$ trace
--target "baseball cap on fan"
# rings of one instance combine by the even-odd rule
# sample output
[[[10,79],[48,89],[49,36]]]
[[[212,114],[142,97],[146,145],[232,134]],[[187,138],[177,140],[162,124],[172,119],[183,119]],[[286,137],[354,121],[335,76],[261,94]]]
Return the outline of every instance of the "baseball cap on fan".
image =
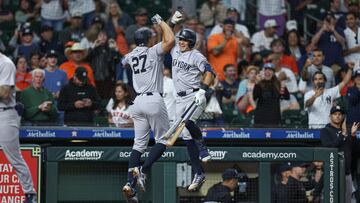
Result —
[[[286,22],[286,28],[288,31],[297,30],[298,30],[297,26],[297,22],[294,20],[290,20]]]
[[[148,14],[147,9],[143,8],[144,7],[140,7],[135,11],[135,15],[137,16],[141,16],[146,15]]]
[[[46,56],[47,57],[58,57],[58,53],[55,51],[57,50],[51,49],[47,51]]]
[[[341,106],[337,105],[335,106],[333,106],[330,111],[330,114],[334,114],[335,112],[339,112],[343,114],[345,114],[345,112],[343,108]]]
[[[360,69],[356,69],[358,70],[354,70],[353,77],[355,78],[359,76],[360,76]]]
[[[280,26],[277,25],[277,22],[273,19],[269,19],[267,20],[266,20],[264,24],[264,28],[268,28],[272,27],[276,28]]]
[[[86,68],[80,66],[76,69],[75,73],[75,77],[82,82],[86,83],[88,78],[88,73],[86,69]]]

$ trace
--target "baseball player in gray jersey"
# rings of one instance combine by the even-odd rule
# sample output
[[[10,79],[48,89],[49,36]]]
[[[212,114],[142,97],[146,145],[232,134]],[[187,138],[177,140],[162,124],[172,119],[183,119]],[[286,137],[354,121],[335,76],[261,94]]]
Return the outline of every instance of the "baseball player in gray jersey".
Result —
[[[199,158],[204,162],[210,161],[211,157],[205,145],[200,128],[196,125],[196,121],[206,108],[206,99],[205,95],[209,89],[209,85],[213,82],[215,75],[206,58],[199,51],[194,48],[196,41],[196,33],[189,29],[183,29],[178,36],[179,41],[171,51],[172,61],[172,75],[175,88],[177,93],[176,102],[176,112],[179,117],[191,104],[195,100],[197,108],[189,120],[185,123],[186,129],[182,132],[182,137],[186,144],[192,167],[195,173],[192,183],[188,188],[189,191],[197,191],[205,181],[204,171],[201,165]],[[171,20],[170,26],[180,21],[182,17],[180,12],[176,11]]]
[[[19,137],[20,117],[15,109],[16,102],[15,101],[15,82],[16,68],[13,62],[6,56],[0,53],[0,121],[0,146],[8,160],[15,169],[19,179],[20,183],[25,194],[25,203],[33,203],[37,202],[37,198],[32,179],[31,174],[27,165],[21,154],[20,150]]]
[[[155,24],[159,25],[162,30],[163,37],[161,42],[153,46],[154,43],[152,38],[153,32],[148,28],[140,28],[134,34],[134,39],[137,46],[134,50],[126,55],[123,60],[123,65],[128,66],[132,69],[133,75],[133,85],[137,95],[129,110],[134,122],[134,127],[135,135],[133,147],[130,158],[128,168],[128,181],[123,188],[123,191],[128,200],[134,202],[136,198],[135,184],[137,183],[142,191],[145,191],[145,181],[146,175],[149,171],[153,163],[162,155],[166,148],[166,140],[163,136],[169,128],[169,121],[167,111],[162,97],[163,89],[163,67],[164,55],[173,48],[175,41],[174,35],[170,27],[163,21],[159,15],[155,15],[151,20]],[[153,130],[156,144],[152,148],[147,159],[140,167],[140,158],[147,147],[151,130]]]

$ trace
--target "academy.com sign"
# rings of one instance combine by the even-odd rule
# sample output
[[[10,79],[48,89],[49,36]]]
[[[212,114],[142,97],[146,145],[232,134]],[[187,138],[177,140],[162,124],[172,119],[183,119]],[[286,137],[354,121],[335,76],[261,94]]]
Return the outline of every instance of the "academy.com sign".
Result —
[[[64,159],[67,160],[97,160],[101,159],[102,155],[103,155],[104,151],[94,150],[85,150],[87,149],[79,150],[73,150],[67,149],[69,150],[66,150]]]
[[[255,158],[272,159],[276,160],[277,159],[295,159],[297,156],[297,154],[293,152],[263,152],[260,150],[256,152],[243,152],[242,154],[242,158]]]

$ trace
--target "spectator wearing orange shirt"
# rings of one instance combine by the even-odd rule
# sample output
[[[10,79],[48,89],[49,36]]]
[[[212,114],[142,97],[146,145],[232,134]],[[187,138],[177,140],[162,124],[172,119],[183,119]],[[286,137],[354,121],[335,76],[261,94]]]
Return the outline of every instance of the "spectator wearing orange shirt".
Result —
[[[208,60],[211,65],[214,69],[217,76],[220,81],[223,81],[225,78],[223,68],[225,65],[229,64],[237,66],[237,59],[241,52],[241,48],[240,45],[244,37],[234,29],[236,23],[231,19],[225,19],[223,25],[223,33],[215,34],[209,37],[208,42]]]
[[[85,50],[81,45],[80,43],[74,43],[69,51],[70,54],[66,56],[68,56],[69,60],[60,65],[60,69],[66,72],[67,76],[69,80],[73,78],[75,71],[79,66],[83,67],[87,70],[88,74],[89,83],[94,86],[95,86],[95,82],[93,73],[92,69],[88,63],[82,62],[85,57]]]
[[[21,91],[28,87],[31,83],[32,81],[32,77],[31,73],[28,73],[27,70],[27,62],[25,56],[20,55],[16,60],[16,82],[16,86],[15,84],[16,91]]]
[[[288,68],[292,70],[292,72],[296,75],[298,75],[298,69],[297,65],[296,60],[293,56],[288,55],[284,53],[285,49],[285,43],[283,39],[279,38],[274,40],[273,40],[270,45],[273,52],[274,53],[280,55],[281,59],[280,63],[282,67]]]

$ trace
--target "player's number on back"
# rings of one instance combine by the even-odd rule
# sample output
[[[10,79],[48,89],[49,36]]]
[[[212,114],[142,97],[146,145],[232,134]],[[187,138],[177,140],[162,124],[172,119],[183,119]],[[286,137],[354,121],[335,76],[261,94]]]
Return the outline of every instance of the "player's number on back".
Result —
[[[145,65],[147,57],[147,55],[142,55],[138,57],[135,57],[132,59],[133,65],[134,74],[139,74],[140,72],[143,73],[141,72],[146,72]],[[141,68],[137,67],[141,64]]]

